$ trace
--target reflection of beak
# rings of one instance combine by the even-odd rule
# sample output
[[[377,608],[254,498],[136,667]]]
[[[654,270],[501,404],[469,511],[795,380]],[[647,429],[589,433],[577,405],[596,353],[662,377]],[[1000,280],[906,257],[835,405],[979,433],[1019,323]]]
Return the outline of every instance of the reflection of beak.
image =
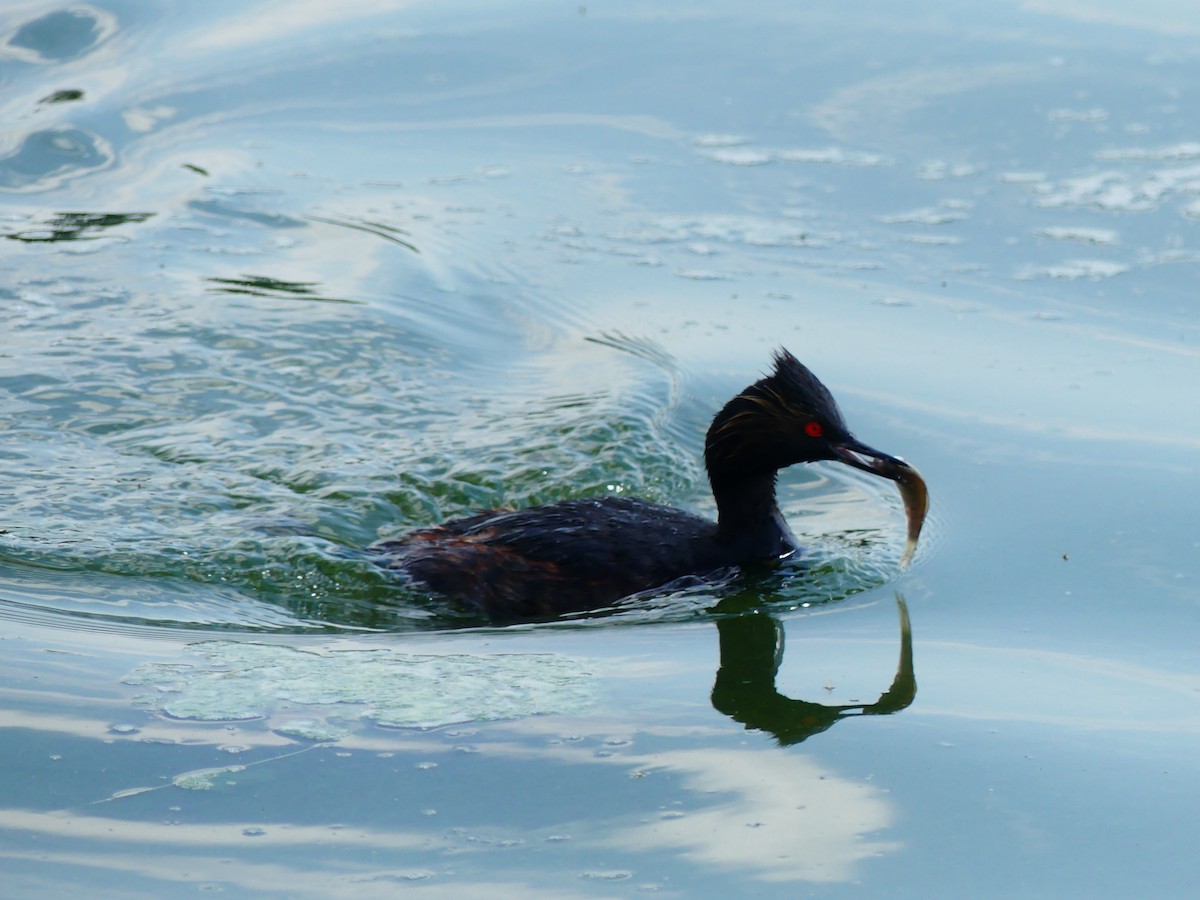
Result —
[[[901,560],[901,567],[906,569],[913,556],[929,504],[927,486],[917,470],[901,459],[882,453],[852,438],[844,442],[831,445],[834,459],[856,468],[897,482],[905,508],[907,523],[907,541]]]

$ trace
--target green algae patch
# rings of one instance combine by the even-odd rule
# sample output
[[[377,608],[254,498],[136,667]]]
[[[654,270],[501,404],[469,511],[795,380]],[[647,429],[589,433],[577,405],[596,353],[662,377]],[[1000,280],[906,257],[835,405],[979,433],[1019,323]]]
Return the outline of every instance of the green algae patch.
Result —
[[[511,719],[537,715],[576,714],[595,703],[595,677],[587,660],[555,654],[508,653],[490,654],[415,654],[386,649],[314,651],[283,645],[222,640],[192,644],[187,650],[204,658],[197,665],[146,663],[121,679],[123,683],[155,689],[145,700],[169,717],[202,721],[241,721],[267,718],[281,712],[303,710],[319,719],[365,720],[388,727],[428,728],[457,723]],[[323,723],[295,729],[295,720],[277,730],[290,736],[335,741],[345,730]]]

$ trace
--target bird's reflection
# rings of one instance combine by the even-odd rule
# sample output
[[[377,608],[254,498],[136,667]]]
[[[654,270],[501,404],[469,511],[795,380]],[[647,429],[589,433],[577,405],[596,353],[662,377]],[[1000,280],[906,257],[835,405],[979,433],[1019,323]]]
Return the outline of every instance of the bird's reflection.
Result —
[[[897,594],[901,633],[900,655],[896,674],[890,686],[874,703],[865,704],[829,705],[786,697],[778,692],[775,681],[784,651],[784,629],[779,621],[766,613],[746,614],[719,620],[720,663],[710,698],[715,709],[750,728],[770,732],[782,746],[796,744],[831,727],[835,722],[847,716],[892,714],[907,708],[915,699],[916,685],[913,669],[911,628],[905,600]]]

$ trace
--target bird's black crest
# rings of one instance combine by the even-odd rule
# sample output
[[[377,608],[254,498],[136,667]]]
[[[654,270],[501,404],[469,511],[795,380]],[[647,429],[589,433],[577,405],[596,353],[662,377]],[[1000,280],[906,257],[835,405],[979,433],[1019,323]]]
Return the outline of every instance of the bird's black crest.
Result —
[[[710,480],[715,484],[730,477],[743,478],[746,472],[771,472],[799,462],[830,458],[825,449],[828,440],[847,437],[849,433],[834,398],[816,376],[784,348],[774,354],[775,371],[746,388],[725,405],[715,416],[706,436],[705,457]]]
[[[773,359],[775,366],[774,372],[756,386],[770,387],[792,408],[806,411],[822,419],[828,426],[845,429],[844,420],[832,395],[820,380],[792,354],[783,347],[775,352]]]

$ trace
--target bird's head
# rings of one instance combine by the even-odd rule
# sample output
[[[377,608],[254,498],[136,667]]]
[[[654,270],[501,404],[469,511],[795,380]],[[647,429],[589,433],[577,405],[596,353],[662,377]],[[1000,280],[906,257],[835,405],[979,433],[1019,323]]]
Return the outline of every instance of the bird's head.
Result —
[[[778,470],[796,464],[826,460],[837,461],[898,483],[904,498],[909,520],[909,556],[927,509],[927,496],[921,476],[906,462],[864,444],[852,435],[831,393],[810,370],[784,348],[774,354],[774,371],[737,394],[715,417],[706,437],[705,460],[714,493],[737,489],[737,484],[774,476]]]
[[[705,454],[710,473],[736,479],[738,472],[753,476],[799,463],[827,460],[839,460],[868,471],[877,471],[878,464],[895,462],[892,458],[863,445],[853,437],[831,393],[811,371],[786,350],[780,349],[774,356],[774,371],[737,394],[715,417],[707,436]]]

